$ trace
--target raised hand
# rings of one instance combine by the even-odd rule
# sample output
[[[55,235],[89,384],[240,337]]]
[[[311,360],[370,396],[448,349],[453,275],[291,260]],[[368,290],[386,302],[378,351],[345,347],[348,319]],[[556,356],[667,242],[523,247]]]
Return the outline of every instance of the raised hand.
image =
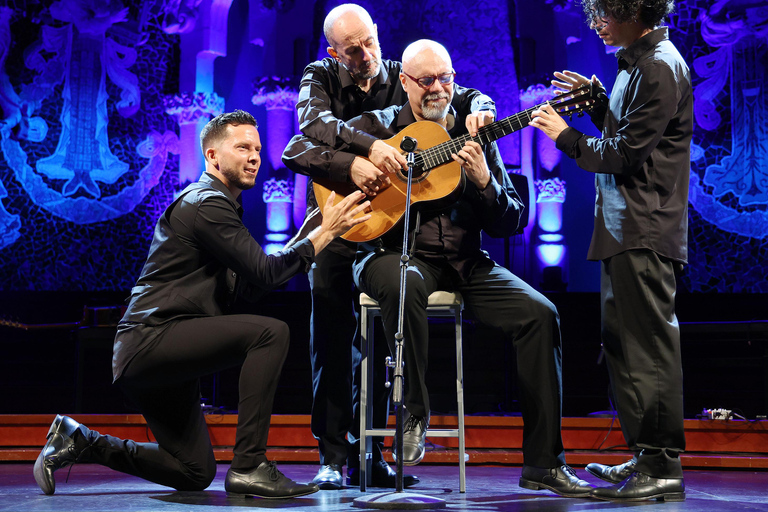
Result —
[[[564,91],[569,91],[573,89],[576,89],[591,82],[601,87],[603,86],[595,74],[590,79],[575,72],[565,70],[562,72],[554,72],[554,76],[559,80],[552,80],[551,84]]]
[[[333,191],[329,196],[323,211],[323,217],[321,228],[334,237],[342,235],[355,226],[370,219],[370,213],[357,217],[361,213],[370,208],[370,201],[359,202],[366,197],[364,193],[356,190],[334,205],[335,195]]]

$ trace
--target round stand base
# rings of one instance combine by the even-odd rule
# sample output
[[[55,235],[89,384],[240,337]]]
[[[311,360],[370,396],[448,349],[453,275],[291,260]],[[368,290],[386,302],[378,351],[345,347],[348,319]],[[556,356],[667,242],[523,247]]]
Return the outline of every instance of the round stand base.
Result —
[[[394,510],[410,510],[441,509],[446,507],[446,502],[442,499],[427,495],[408,492],[390,492],[379,494],[373,494],[357,498],[353,502],[353,507],[364,508]]]

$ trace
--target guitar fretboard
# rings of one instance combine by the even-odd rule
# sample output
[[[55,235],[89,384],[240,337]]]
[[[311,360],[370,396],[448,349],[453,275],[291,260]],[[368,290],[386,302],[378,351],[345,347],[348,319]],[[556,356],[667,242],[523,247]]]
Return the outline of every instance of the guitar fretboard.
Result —
[[[578,105],[587,98],[580,98],[586,94],[588,99],[591,95],[591,86],[584,86],[565,95],[542,103],[480,128],[477,135],[472,137],[468,134],[463,135],[419,152],[415,155],[414,162],[416,167],[426,171],[453,161],[451,155],[459,152],[464,146],[467,141],[471,140],[483,146],[523,128],[527,126],[532,119],[531,114],[545,105],[552,104],[556,109],[573,105]],[[589,104],[588,102],[574,108],[557,112],[563,114],[574,113],[584,109]]]

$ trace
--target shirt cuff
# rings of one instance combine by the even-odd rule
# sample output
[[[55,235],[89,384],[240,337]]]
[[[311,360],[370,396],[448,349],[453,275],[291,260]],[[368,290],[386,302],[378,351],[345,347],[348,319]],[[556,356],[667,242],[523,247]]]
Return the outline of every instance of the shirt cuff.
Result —
[[[378,139],[364,132],[360,132],[360,133],[356,135],[354,139],[350,144],[350,149],[356,154],[360,156],[369,157],[370,149],[374,142]]]
[[[491,174],[489,182],[483,190],[477,190],[478,194],[483,200],[487,204],[491,204],[495,203],[502,192],[501,187],[496,180],[492,172]]]
[[[309,238],[305,238],[297,243],[292,247],[303,262],[301,268],[304,273],[308,273],[315,259],[315,251],[314,246]]]
[[[582,133],[572,127],[568,127],[561,132],[556,141],[556,147],[571,158],[575,158],[576,154],[576,146],[579,140],[583,135]]]
[[[350,170],[352,163],[356,157],[354,154],[342,151],[336,151],[331,160],[329,168],[329,178],[334,181],[341,182],[350,182]]]

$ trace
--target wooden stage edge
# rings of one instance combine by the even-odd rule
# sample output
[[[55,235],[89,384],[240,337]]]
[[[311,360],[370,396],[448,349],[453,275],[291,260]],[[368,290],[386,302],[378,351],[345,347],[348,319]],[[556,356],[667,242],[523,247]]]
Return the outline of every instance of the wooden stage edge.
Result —
[[[718,420],[685,420],[687,448],[681,458],[685,468],[768,470],[768,421]],[[518,416],[466,416],[465,421],[465,434],[469,464],[486,465],[522,465],[522,419]],[[631,457],[625,446],[618,421],[610,418],[570,418],[563,418],[562,431],[568,464],[579,467],[591,462],[619,464]],[[35,461],[54,415],[0,415],[0,462],[16,462]],[[310,419],[308,415],[274,415],[272,419],[267,454],[269,458],[283,462],[318,463],[316,442],[309,431]],[[101,433],[141,441],[154,440],[141,415],[128,414],[72,414],[74,419]],[[211,414],[206,417],[217,460],[224,462],[231,460],[236,428],[237,414]],[[425,464],[452,464],[458,461],[458,440],[451,438],[435,437],[430,439],[428,434],[428,450],[424,460]],[[430,429],[455,428],[457,420],[456,416],[432,416]],[[387,448],[392,441],[384,441]],[[385,456],[391,461],[391,453]]]

